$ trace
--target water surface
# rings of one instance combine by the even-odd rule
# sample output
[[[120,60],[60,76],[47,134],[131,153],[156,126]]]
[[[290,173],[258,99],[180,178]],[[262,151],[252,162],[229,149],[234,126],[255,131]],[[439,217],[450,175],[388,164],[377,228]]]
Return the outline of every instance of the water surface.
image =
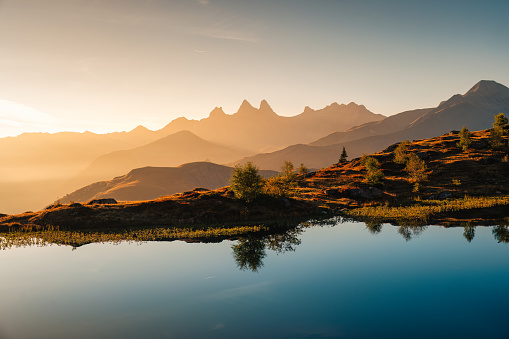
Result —
[[[0,338],[320,338],[508,338],[507,315],[509,272],[509,244],[496,242],[492,227],[476,227],[470,243],[464,236],[464,228],[448,228],[429,226],[421,233],[388,225],[369,230],[362,223],[340,223],[336,225],[312,227],[286,237],[282,243],[271,239],[260,240],[254,238],[210,244],[175,242],[92,244],[75,249],[67,246],[25,247],[1,251],[2,282],[0,292]]]

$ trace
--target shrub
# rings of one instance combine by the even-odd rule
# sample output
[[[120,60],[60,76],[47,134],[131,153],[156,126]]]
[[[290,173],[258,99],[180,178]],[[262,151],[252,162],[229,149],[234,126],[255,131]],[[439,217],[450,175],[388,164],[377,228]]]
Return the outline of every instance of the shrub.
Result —
[[[394,151],[394,162],[398,164],[405,164],[405,161],[406,163],[408,157],[407,150],[409,142],[408,140],[405,140],[398,145]]]
[[[464,151],[468,150],[472,142],[471,138],[471,134],[469,130],[464,125],[459,134],[460,138],[460,140],[457,144],[457,146],[463,149],[463,151]]]
[[[284,196],[285,197],[292,195],[294,190],[296,186],[296,175],[294,171],[294,167],[291,161],[285,161],[281,168],[282,174],[275,177],[270,178],[265,181],[264,192],[269,195],[276,197]]]
[[[424,160],[419,159],[419,158],[416,154],[412,153],[408,158],[408,160],[405,169],[409,175],[410,180],[413,182],[421,182],[426,180],[427,179],[426,170],[426,165]]]
[[[302,163],[301,164],[298,170],[298,173],[302,175],[307,174],[309,171],[307,167]]]
[[[366,176],[364,181],[370,184],[374,184],[374,185],[383,183],[384,175],[382,171],[380,169],[380,164],[378,160],[372,157],[364,155],[360,160],[362,165],[366,168],[367,172]]]
[[[365,178],[365,182],[370,184],[372,185],[376,185],[383,184],[384,175],[382,171],[380,170],[372,172],[368,172]]]
[[[493,124],[493,128],[497,128],[498,127],[502,128],[508,125],[508,121],[507,117],[505,117],[504,113],[500,113],[497,115],[495,115],[495,121]]]
[[[490,146],[491,144],[492,148],[497,149],[503,146],[504,144],[503,134],[503,130],[501,127],[497,127],[490,131]]]
[[[281,170],[283,178],[284,178],[289,181],[295,181],[296,177],[295,171],[294,170],[294,166],[292,162],[290,161],[284,161],[284,163],[281,168]]]
[[[237,165],[234,169],[232,175],[230,179],[230,189],[234,194],[236,198],[244,200],[248,202],[252,201],[262,193],[262,189],[264,184],[264,179],[258,173],[258,168],[254,166],[252,162],[248,162],[243,166]]]

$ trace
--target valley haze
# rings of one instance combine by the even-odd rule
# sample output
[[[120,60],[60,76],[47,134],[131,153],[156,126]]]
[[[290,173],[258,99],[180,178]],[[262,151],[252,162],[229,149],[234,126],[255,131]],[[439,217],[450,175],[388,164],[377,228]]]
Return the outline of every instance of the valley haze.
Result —
[[[279,171],[283,161],[291,161],[297,166],[303,164],[311,169],[328,167],[336,162],[343,146],[347,149],[350,158],[379,151],[392,144],[405,140],[428,138],[459,129],[465,124],[471,131],[490,128],[495,114],[509,111],[509,88],[492,80],[481,80],[464,93],[446,97],[435,107],[405,111],[388,117],[368,111],[365,106],[354,103],[344,104],[333,103],[319,110],[306,107],[301,114],[290,117],[279,116],[264,99],[257,108],[244,100],[235,114],[228,115],[219,107],[214,108],[206,119],[192,120],[183,117],[173,120],[160,130],[152,131],[141,125],[129,132],[117,132],[105,134],[66,132],[52,134],[44,133],[26,133],[19,136],[0,139],[0,148],[4,161],[0,167],[0,187],[3,193],[0,199],[0,208],[3,213],[18,213],[28,210],[38,210],[75,191],[90,185],[126,175],[134,169],[146,167],[173,167],[195,162],[201,176],[215,177],[220,167],[223,185],[227,185],[223,167],[208,166],[207,162],[232,166],[250,161],[264,170]],[[153,190],[162,196],[177,192],[169,183],[182,181],[185,174],[168,171],[167,183],[163,183]],[[197,177],[181,189],[186,190],[201,186],[201,179]],[[153,194],[148,196],[140,191],[139,195],[130,194],[129,199],[138,200],[157,197]],[[216,182],[207,189],[218,188]]]

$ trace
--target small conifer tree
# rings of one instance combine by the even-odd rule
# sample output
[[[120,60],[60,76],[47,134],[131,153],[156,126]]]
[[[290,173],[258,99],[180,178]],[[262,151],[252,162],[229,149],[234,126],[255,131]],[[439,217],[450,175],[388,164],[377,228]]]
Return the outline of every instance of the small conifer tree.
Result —
[[[347,162],[347,157],[348,157],[345,147],[343,146],[342,152],[339,159],[338,164],[345,163]]]
[[[460,138],[460,140],[457,145],[459,147],[463,149],[463,151],[464,151],[468,150],[472,142],[471,138],[471,134],[469,130],[464,125],[459,134]]]

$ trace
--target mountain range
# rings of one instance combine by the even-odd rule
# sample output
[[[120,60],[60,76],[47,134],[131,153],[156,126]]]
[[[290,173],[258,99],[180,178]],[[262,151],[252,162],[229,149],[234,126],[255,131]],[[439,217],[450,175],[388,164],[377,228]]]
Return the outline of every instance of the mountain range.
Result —
[[[411,140],[433,137],[465,126],[471,130],[479,130],[491,127],[494,115],[500,112],[509,113],[509,88],[494,81],[482,80],[463,95],[456,94],[434,107],[407,111],[386,117],[371,112],[362,105],[351,103],[346,105],[334,103],[318,111],[306,107],[302,113],[291,117],[278,116],[264,99],[257,109],[245,100],[235,114],[228,115],[219,107],[211,111],[208,117],[200,120],[189,120],[183,117],[174,120],[160,130],[152,131],[140,125],[131,131],[104,134],[84,133],[27,133],[16,137],[0,138],[0,148],[3,158],[0,168],[0,212],[15,213],[30,209],[38,209],[63,196],[84,186],[122,176],[134,169],[148,166],[174,167],[184,163],[205,161],[233,165],[251,161],[260,168],[278,171],[284,160],[290,160],[297,166],[302,163],[309,168],[327,167],[336,162],[344,146],[350,159],[365,153],[372,153],[405,139]],[[183,181],[182,172],[172,171],[168,181],[176,182]]]
[[[332,132],[368,122],[382,120],[384,116],[372,113],[363,106],[352,103],[345,105],[334,103],[317,111],[306,106],[303,112],[293,117],[278,116],[264,99],[257,109],[245,100],[237,112],[231,115],[225,114],[221,108],[215,108],[208,117],[200,120],[189,120],[183,117],[174,120],[160,130],[152,131],[141,125],[129,132],[118,132],[105,134],[64,132],[52,134],[46,133],[26,133],[19,136],[0,139],[0,153],[4,156],[0,168],[0,212],[15,213],[31,209],[38,209],[62,195],[99,180],[108,180],[115,176],[123,175],[135,167],[154,166],[176,166],[187,162],[209,160],[221,163],[228,163],[263,150],[274,150],[298,142],[308,142]]]
[[[470,130],[483,130],[491,127],[494,120],[494,115],[501,112],[507,114],[509,110],[509,88],[494,81],[482,80],[476,84],[463,95],[457,94],[442,102],[436,107],[403,112],[389,117],[381,121],[368,123],[348,130],[335,132],[308,144],[293,145],[274,152],[247,157],[236,162],[241,164],[250,161],[265,169],[278,169],[282,158],[297,164],[303,163],[311,168],[320,168],[327,167],[338,161],[342,148],[345,147],[350,158],[358,157],[365,153],[370,154],[382,150],[388,146],[406,139],[411,140],[428,138],[441,135],[452,130],[458,130],[465,126]]]

